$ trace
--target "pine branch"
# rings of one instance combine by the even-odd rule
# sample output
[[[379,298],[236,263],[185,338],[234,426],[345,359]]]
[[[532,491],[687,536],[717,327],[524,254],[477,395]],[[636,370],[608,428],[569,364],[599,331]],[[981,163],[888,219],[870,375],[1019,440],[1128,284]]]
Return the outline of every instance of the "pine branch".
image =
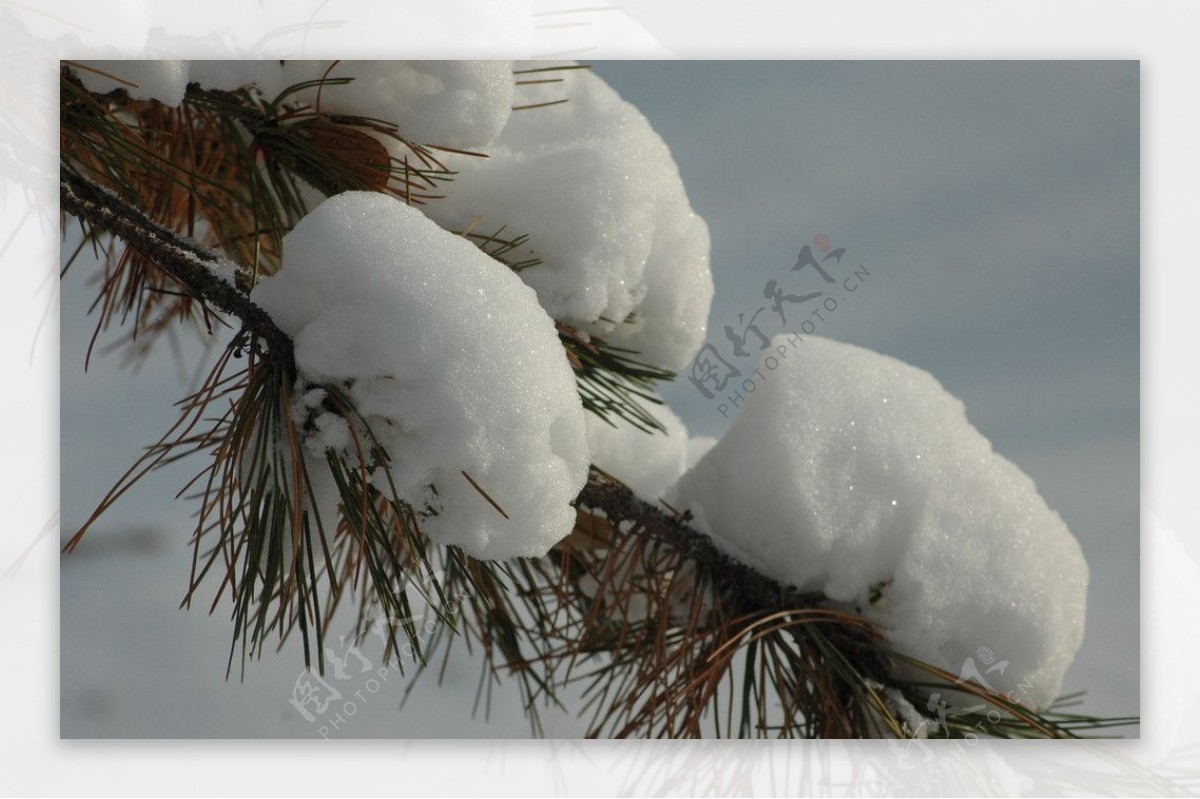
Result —
[[[246,295],[216,275],[212,268],[230,263],[215,253],[207,252],[154,222],[138,209],[68,169],[63,169],[60,181],[61,208],[77,218],[118,237],[150,259],[195,298],[240,320],[245,330],[269,344],[265,355],[287,374],[296,374],[292,341],[262,309],[249,300]],[[638,498],[626,485],[593,474],[577,500],[581,507],[602,510],[610,519],[638,519],[653,536],[672,545],[721,580],[717,587],[736,597],[736,608],[744,610],[770,611],[794,607],[813,600],[735,560],[716,548],[707,536],[688,526],[680,517],[669,516]]]
[[[951,685],[985,699],[1005,714],[990,734],[1064,737],[1126,721],[1032,713],[938,669],[892,653],[879,630],[862,618],[831,606],[824,596],[781,584],[731,557],[690,524],[686,514],[670,513],[637,497],[631,489],[594,468],[577,500],[581,525],[545,559],[500,564],[480,563],[449,547],[442,552],[448,580],[432,589],[443,600],[461,587],[466,596],[461,629],[482,644],[495,677],[503,665],[518,678],[531,716],[534,701],[571,679],[591,679],[590,700],[595,709],[592,734],[700,735],[708,718],[719,735],[904,736],[917,734],[896,704]],[[404,619],[409,639],[418,646],[403,588],[407,574],[432,571],[414,511],[397,500],[370,494],[365,470],[387,462],[352,406],[339,409],[363,438],[358,464],[327,463],[341,490],[345,535],[330,548],[320,522],[298,512],[308,482],[288,398],[297,374],[292,340],[248,296],[249,279],[235,282],[224,277],[253,271],[202,248],[64,163],[60,178],[61,209],[92,229],[116,236],[179,286],[183,294],[241,323],[236,350],[250,337],[266,347],[250,346],[251,360],[264,366],[239,383],[216,379],[188,400],[177,439],[153,446],[147,469],[180,455],[175,449],[215,453],[208,480],[234,487],[207,503],[202,515],[213,513],[223,538],[200,571],[226,572],[223,583],[235,596],[241,645],[253,654],[269,631],[284,636],[295,625],[316,637],[319,663],[323,627],[347,583],[365,568],[374,602],[392,618]],[[639,386],[604,383],[619,367],[645,382],[663,376],[639,369],[628,353],[606,350],[560,325],[565,353],[581,380],[600,380],[591,412],[617,408]],[[203,409],[216,398],[235,397],[235,407],[207,433],[190,434]],[[926,685],[894,677],[897,661],[918,667],[930,676]],[[241,490],[243,452],[258,476],[248,496]],[[316,566],[323,565],[333,597],[321,606]],[[964,722],[941,729],[946,736],[974,733]],[[459,620],[444,600],[436,610],[451,626]],[[273,430],[285,430],[284,455],[274,450]],[[599,655],[607,658],[588,673],[573,672]],[[235,542],[231,530],[240,519],[250,532]],[[636,600],[647,606],[639,619],[632,608]],[[271,475],[285,475],[284,483],[272,489]],[[301,561],[287,562],[287,544]],[[123,487],[145,474],[122,478]]]
[[[716,547],[708,536],[689,526],[683,514],[668,515],[659,508],[642,500],[628,487],[594,469],[577,502],[580,508],[601,510],[613,525],[625,520],[636,520],[644,534],[669,545],[712,577],[714,589],[724,597],[727,610],[733,613],[761,612],[768,613],[815,605],[825,599],[821,594],[803,594],[791,586],[786,586],[764,575],[755,569],[734,559]]]
[[[288,374],[295,373],[292,341],[263,310],[250,301],[246,295],[217,275],[213,268],[229,265],[228,261],[185,240],[155,222],[142,212],[91,181],[64,167],[60,175],[60,202],[63,210],[89,225],[106,230],[142,254],[183,287],[194,298],[240,320],[245,330],[262,339],[269,346],[266,355]]]

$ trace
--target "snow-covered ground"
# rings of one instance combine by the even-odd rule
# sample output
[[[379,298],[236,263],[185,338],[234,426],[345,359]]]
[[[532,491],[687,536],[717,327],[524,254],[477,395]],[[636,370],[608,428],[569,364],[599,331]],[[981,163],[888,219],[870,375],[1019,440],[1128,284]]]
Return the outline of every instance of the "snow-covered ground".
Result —
[[[812,328],[815,332],[896,356],[927,370],[966,404],[967,416],[1000,453],[1024,470],[1078,538],[1092,573],[1086,635],[1063,690],[1089,689],[1088,711],[1107,715],[1138,712],[1138,230],[1137,69],[1133,64],[613,64],[595,70],[643,111],[671,148],[690,200],[712,232],[716,294],[706,339],[728,368],[752,374],[761,336]],[[64,559],[62,574],[62,733],[73,736],[316,736],[321,731],[287,702],[301,669],[297,645],[250,667],[245,683],[222,680],[230,626],[226,618],[174,610],[186,581],[188,519],[167,501],[187,474],[159,475],[120,503],[75,556]],[[76,275],[64,284],[62,357],[63,527],[70,532],[135,456],[172,419],[169,404],[182,390],[168,353],[162,353],[137,375],[115,373],[112,359],[99,358],[89,376],[78,373],[89,329]],[[512,693],[500,695],[490,723],[469,719],[478,665],[456,660],[443,690],[426,683],[401,713],[391,680],[332,736],[507,736],[527,732]],[[664,394],[694,435],[722,433],[745,399],[733,399],[740,378],[718,390],[687,368]],[[549,735],[578,735],[581,722],[547,711]],[[804,246],[814,258],[845,248],[837,261],[796,262]]]

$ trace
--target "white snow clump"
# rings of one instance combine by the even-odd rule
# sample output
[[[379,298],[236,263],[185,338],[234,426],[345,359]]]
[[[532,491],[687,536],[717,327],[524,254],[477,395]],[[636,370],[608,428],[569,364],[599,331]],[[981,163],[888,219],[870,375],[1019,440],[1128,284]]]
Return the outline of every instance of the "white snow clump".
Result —
[[[686,428],[681,420],[668,406],[646,403],[643,407],[662,424],[666,432],[645,430],[614,414],[609,414],[607,421],[594,414],[587,414],[587,437],[592,463],[628,485],[643,500],[655,503],[683,473],[687,466],[689,440]]]
[[[685,471],[692,468],[701,459],[716,445],[719,439],[713,436],[700,435],[690,437],[687,445]]]
[[[418,510],[434,510],[421,527],[433,540],[458,546],[480,559],[543,555],[572,529],[576,513],[569,505],[586,482],[587,450],[582,404],[553,322],[539,306],[535,295],[515,274],[460,237],[447,232],[399,200],[379,193],[349,192],[327,199],[285,236],[282,271],[260,282],[250,295],[294,341],[301,384],[340,384],[390,455],[392,473],[399,496]],[[328,411],[312,420],[315,430],[305,441],[311,456],[322,460],[327,447],[355,456],[345,422]],[[320,391],[298,398],[297,419],[320,409]],[[468,476],[507,514],[507,519],[469,482]],[[373,477],[382,492],[392,495],[380,470]],[[320,507],[321,518],[333,518],[334,508]]]
[[[99,61],[87,63],[138,85],[125,87],[135,99],[155,99],[174,107],[182,102],[189,81],[220,90],[255,85],[272,97],[284,86],[327,78],[353,78],[348,84],[315,86],[296,93],[294,100],[317,105],[322,113],[356,115],[393,122],[408,142],[483,151],[488,158],[440,152],[438,157],[459,174],[441,190],[448,195],[423,207],[426,214],[445,228],[512,237],[529,234],[529,245],[512,253],[511,258],[538,258],[542,263],[520,272],[550,316],[637,352],[645,363],[675,370],[686,366],[704,340],[713,292],[707,224],[693,211],[669,148],[642,114],[599,78],[585,70],[570,70],[564,83],[522,85],[515,96],[514,63],[507,61],[292,61]],[[78,74],[90,91],[106,92],[125,85],[81,68]],[[387,136],[376,135],[395,158],[409,157],[403,144]],[[511,114],[513,104],[534,105],[566,99],[564,103]]]
[[[213,60],[193,60],[189,62],[189,82],[194,82],[207,89],[224,90],[230,91],[249,86],[256,86],[267,98],[273,98],[281,92],[284,87],[283,67],[279,60]]]
[[[273,97],[282,90],[283,70],[279,60],[92,60],[78,62],[81,66],[72,69],[87,90],[98,93],[106,93],[123,87],[134,100],[156,100],[170,107],[176,107],[182,103],[189,83],[196,83],[207,89],[233,90],[248,86],[257,86],[265,95]]]
[[[711,532],[717,544],[767,576],[857,608],[884,627],[890,640],[901,650],[963,677],[972,663],[986,682],[1024,704],[1042,708],[1055,699],[1083,637],[1088,569],[1077,541],[1020,468],[993,451],[989,442],[967,421],[963,405],[927,373],[888,356],[810,335],[793,347],[780,335],[769,352],[778,367],[759,366],[766,377],[751,394],[725,436],[679,481],[675,503],[695,513],[698,526]]]
[[[287,85],[314,80],[352,78],[349,83],[342,85],[324,84],[319,91],[319,106],[322,113],[354,115],[383,120],[397,125],[399,134],[413,144],[429,144],[460,148],[480,147],[494,139],[507,124],[513,103],[514,79],[511,61],[340,61],[330,70],[331,61],[287,61],[283,69]],[[318,102],[318,89],[314,87],[298,93],[297,98],[312,104]],[[387,146],[403,146],[387,138],[380,138]]]
[[[615,414],[609,414],[607,421],[594,414],[586,414],[587,436],[592,464],[625,483],[643,500],[654,504],[667,495],[671,486],[718,441],[714,436],[690,436],[684,423],[668,405],[647,402],[642,405],[663,427],[666,431],[648,431]]]
[[[82,66],[72,69],[87,91],[103,94],[119,89],[125,89],[131,98],[137,100],[156,100],[174,108],[182,103],[189,80],[189,62],[181,60],[93,60],[77,62]]]
[[[225,60],[114,60],[78,62],[85,67],[74,70],[89,91],[104,93],[124,87],[135,100],[153,99],[173,107],[182,103],[189,82],[211,89],[231,90],[253,85],[272,98],[286,86],[323,79],[354,79],[343,85],[325,84],[319,89],[319,110],[324,113],[362,116],[396,124],[399,134],[410,142],[461,148],[480,147],[495,138],[507,123],[513,102],[514,80],[511,61],[340,61],[330,70],[331,61]],[[318,101],[318,88],[314,86],[296,93],[292,100],[316,105]],[[379,139],[398,155],[403,146],[387,136]]]
[[[487,148],[488,158],[449,157],[447,163],[461,173],[443,190],[447,197],[430,203],[422,210],[447,228],[491,235],[503,229],[503,238],[529,234],[529,243],[509,257],[536,257],[543,262],[520,272],[551,316],[641,353],[641,360],[673,370],[686,365],[703,342],[713,292],[707,224],[692,209],[668,147],[643,115],[598,77],[584,70],[571,70],[563,83],[521,86],[516,101],[522,106],[567,99],[561,104],[514,113],[499,137]]]

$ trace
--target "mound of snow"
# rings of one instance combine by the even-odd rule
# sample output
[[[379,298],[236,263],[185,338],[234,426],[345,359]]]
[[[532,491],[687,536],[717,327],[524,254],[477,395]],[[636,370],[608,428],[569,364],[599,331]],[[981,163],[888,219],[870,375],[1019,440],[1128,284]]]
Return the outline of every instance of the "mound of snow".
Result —
[[[103,94],[119,89],[125,89],[131,98],[137,100],[156,100],[174,108],[182,103],[189,80],[189,62],[180,60],[95,60],[78,62],[81,68],[75,68],[74,72],[88,91]]]
[[[490,235],[502,229],[505,236],[530,235],[528,246],[512,253],[512,259],[539,258],[543,263],[520,272],[552,317],[604,336],[612,343],[639,351],[644,361],[676,370],[688,363],[704,339],[713,291],[707,225],[692,209],[668,147],[642,114],[600,79],[586,70],[562,72],[563,83],[518,86],[517,103],[524,105],[567,99],[566,103],[514,113],[499,137],[487,149],[488,159],[453,157],[446,162],[461,173],[443,190],[447,197],[430,203],[422,209],[445,227]]]
[[[350,192],[335,196],[318,206],[285,237],[282,270],[261,282],[250,294],[293,339],[301,386],[322,383],[342,385],[389,454],[398,495],[416,508],[436,511],[421,527],[432,538],[484,559],[542,555],[571,531],[576,513],[569,505],[585,484],[588,463],[583,412],[574,380],[553,323],[538,304],[536,296],[513,272],[398,200],[378,193]],[[316,427],[305,443],[314,457],[330,448],[355,453],[345,422],[320,410],[320,396],[309,393],[297,401],[297,416]],[[508,515],[506,520],[470,482],[468,476]],[[382,473],[376,473],[377,488],[391,495]],[[333,508],[322,507],[322,518],[332,518]]]
[[[222,90],[234,90],[247,86],[257,86],[266,97],[272,98],[280,93],[284,87],[283,67],[278,60],[191,60],[189,64],[189,81],[197,83],[204,88]]]
[[[692,468],[697,463],[715,446],[718,440],[715,436],[697,435],[690,438],[687,445],[685,471]]]
[[[414,144],[429,144],[460,148],[479,147],[494,139],[507,124],[513,103],[514,78],[511,61],[340,61],[330,70],[331,61],[288,61],[283,69],[286,85],[323,79],[353,78],[345,85],[322,85],[319,91],[320,110],[324,113],[362,116],[394,123],[403,137]],[[319,99],[316,87],[297,93],[297,99],[315,105]]]
[[[274,96],[282,90],[283,70],[279,60],[93,60],[77,62],[82,66],[73,69],[87,90],[98,93],[106,93],[123,87],[134,100],[155,100],[172,107],[182,104],[188,83],[196,83],[207,89],[232,90],[253,85],[259,87],[266,96]]]
[[[782,337],[775,341],[776,367],[759,366],[766,379],[756,388],[723,438],[679,482],[675,501],[692,512],[720,546],[768,576],[861,609],[864,615],[882,624],[897,648],[960,675],[969,659],[988,684],[1022,702],[1042,708],[1055,698],[1083,637],[1088,569],[1076,539],[1040,496],[1033,482],[968,423],[962,403],[947,393],[930,374],[892,358],[856,347],[810,336],[790,350]]]
[[[587,438],[592,463],[625,483],[642,499],[654,503],[683,473],[687,466],[689,440],[686,426],[668,406],[647,404],[645,409],[664,426],[665,432],[644,430],[613,414],[605,420],[594,414],[587,414]]]

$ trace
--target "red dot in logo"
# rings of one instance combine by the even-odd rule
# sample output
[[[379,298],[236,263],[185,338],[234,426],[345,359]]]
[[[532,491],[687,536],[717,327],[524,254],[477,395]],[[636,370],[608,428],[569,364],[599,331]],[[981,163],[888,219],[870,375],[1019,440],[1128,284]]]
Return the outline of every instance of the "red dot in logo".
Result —
[[[812,240],[813,244],[822,252],[828,252],[832,246],[829,237],[824,234],[816,234]]]

